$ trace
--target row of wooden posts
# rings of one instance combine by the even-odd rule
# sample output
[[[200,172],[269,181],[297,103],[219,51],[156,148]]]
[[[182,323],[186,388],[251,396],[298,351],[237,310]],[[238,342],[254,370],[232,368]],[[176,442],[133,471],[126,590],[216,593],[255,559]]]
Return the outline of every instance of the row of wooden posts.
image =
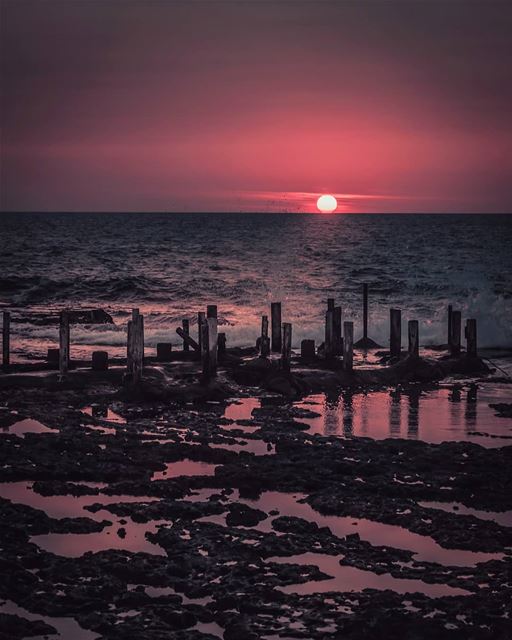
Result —
[[[323,356],[328,361],[342,355],[343,368],[350,372],[353,368],[353,346],[372,344],[379,346],[368,337],[368,284],[363,286],[363,338],[354,345],[354,323],[350,321],[342,322],[342,308],[335,305],[335,298],[328,298],[325,316],[325,337],[323,345]],[[218,332],[218,311],[216,305],[208,305],[206,312],[198,312],[198,338],[197,343],[190,335],[190,321],[186,318],[176,331],[183,341],[183,349],[186,353],[192,349],[200,355],[203,374],[208,377],[215,375],[219,358],[226,350],[226,335]],[[280,366],[285,372],[290,370],[292,351],[292,323],[282,322],[282,307],[280,302],[271,302],[269,338],[269,317],[263,314],[261,322],[261,334],[257,342],[261,357],[267,357],[274,353],[280,354]],[[130,379],[136,382],[141,379],[144,360],[144,318],[138,309],[133,309],[127,332],[127,373]],[[63,310],[60,315],[59,336],[59,349],[48,349],[48,360],[59,364],[60,375],[66,375],[70,360],[70,325],[69,312]],[[402,351],[402,318],[400,309],[390,309],[390,358],[392,362],[400,359]],[[461,351],[461,312],[448,305],[448,347],[452,356],[458,356]],[[477,328],[475,319],[467,319],[465,330],[467,356],[477,357]],[[10,361],[10,313],[4,310],[2,337],[3,367],[8,368]],[[408,320],[408,354],[412,357],[419,357],[419,321]],[[108,352],[95,350],[92,355],[92,368],[96,370],[108,370]],[[301,343],[301,358],[309,361],[317,356],[314,340],[304,339]],[[157,343],[157,360],[167,361],[171,359],[172,343]]]

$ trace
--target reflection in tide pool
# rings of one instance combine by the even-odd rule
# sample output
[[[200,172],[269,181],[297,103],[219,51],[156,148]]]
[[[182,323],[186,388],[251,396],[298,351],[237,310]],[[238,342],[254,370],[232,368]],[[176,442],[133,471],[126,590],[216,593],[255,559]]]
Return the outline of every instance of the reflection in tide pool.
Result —
[[[56,629],[58,633],[58,637],[64,640],[71,638],[74,640],[95,640],[100,637],[97,633],[84,629],[71,617],[51,617],[33,613],[17,605],[11,601],[5,601],[0,607],[0,614],[4,614],[15,615],[30,621],[42,621]],[[57,637],[53,634],[50,636],[44,636],[44,638]]]
[[[309,426],[309,432],[329,436],[351,437],[356,436],[369,437],[377,439],[392,438],[418,439],[433,443],[445,441],[470,441],[489,447],[498,447],[512,443],[509,439],[512,435],[512,419],[496,417],[490,403],[504,402],[511,390],[505,386],[473,384],[466,388],[441,388],[430,391],[423,391],[418,387],[412,386],[406,389],[397,389],[364,393],[343,392],[339,395],[316,394],[306,398],[295,405],[321,414],[317,417],[299,419]],[[474,432],[493,436],[478,435]]]
[[[358,592],[366,589],[391,590],[402,594],[419,592],[431,597],[454,596],[468,595],[471,593],[463,589],[437,583],[427,583],[420,580],[399,578],[395,578],[389,574],[378,574],[351,566],[341,565],[339,563],[343,556],[332,556],[324,554],[308,552],[294,556],[286,557],[271,557],[266,561],[284,564],[315,565],[325,574],[331,576],[330,579],[293,584],[278,588],[283,592],[304,595],[310,595],[316,593],[339,592]]]

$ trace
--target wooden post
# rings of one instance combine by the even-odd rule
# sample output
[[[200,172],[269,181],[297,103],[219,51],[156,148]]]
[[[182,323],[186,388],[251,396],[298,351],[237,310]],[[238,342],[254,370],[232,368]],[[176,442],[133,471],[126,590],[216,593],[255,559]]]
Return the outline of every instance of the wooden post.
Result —
[[[132,375],[133,371],[133,320],[129,320],[127,324],[127,373]]]
[[[144,317],[137,312],[133,317],[131,330],[132,334],[132,379],[135,384],[141,381],[144,362]]]
[[[198,316],[197,320],[198,326],[198,344],[200,353],[202,353],[202,333],[201,329],[202,325],[206,320],[206,316],[205,312],[198,312]]]
[[[303,339],[301,342],[301,358],[306,359],[315,359],[315,341],[312,339]]]
[[[325,332],[324,351],[326,359],[331,359],[334,355],[335,351],[334,346],[334,308],[328,309],[325,316]]]
[[[91,363],[91,367],[93,371],[104,371],[108,370],[108,352],[104,351],[94,351],[92,354]]]
[[[334,311],[335,306],[335,302],[334,298],[328,298],[327,301],[327,310],[330,311]]]
[[[199,352],[200,352],[200,349],[198,344],[194,339],[190,337],[190,335],[185,334],[182,328],[183,327],[179,327],[177,328],[176,329],[176,333],[182,338],[183,342],[190,346],[194,351]]]
[[[268,316],[263,314],[262,319],[261,327],[260,348],[260,355],[263,357],[268,357],[270,354],[270,343],[268,335]]]
[[[157,360],[161,362],[168,362],[172,360],[172,343],[157,343],[156,348],[156,352]]]
[[[282,338],[281,315],[281,311],[282,311],[280,302],[272,302],[271,305],[271,348],[272,352],[281,352],[282,346]]]
[[[452,356],[457,356],[460,354],[461,346],[461,311],[452,310],[451,330],[450,351]]]
[[[207,305],[207,312],[208,333],[209,355],[209,363],[211,374],[214,375],[217,369],[218,353],[218,314],[216,305]]]
[[[390,309],[390,358],[396,360],[400,359],[401,351],[401,310],[397,309]]]
[[[333,308],[333,336],[334,334],[333,347],[334,355],[338,356],[342,354],[342,312],[341,305]]]
[[[451,350],[452,330],[452,319],[453,307],[450,303],[450,305],[448,305],[448,334],[447,343],[450,350]]]
[[[408,350],[409,356],[415,358],[419,358],[419,322],[416,320],[409,320],[408,325]]]
[[[291,323],[283,323],[283,339],[281,359],[281,366],[282,370],[288,372],[290,371],[291,359],[292,332],[292,327]]]
[[[62,311],[60,314],[59,337],[59,367],[60,375],[63,376],[68,372],[69,364],[70,334],[69,315],[67,311]]]
[[[184,335],[189,336],[190,334],[190,326],[189,319],[183,319],[182,322],[182,330]],[[190,348],[189,343],[187,340],[183,339],[183,351],[184,351],[188,352]]]
[[[2,363],[4,368],[7,369],[10,364],[10,312],[4,310],[3,315],[2,340]]]
[[[353,367],[353,322],[344,322],[343,325],[344,336],[343,345],[343,366],[344,370],[348,371],[352,371]]]
[[[466,327],[465,331],[466,339],[466,349],[468,357],[477,358],[477,326],[476,319],[468,319],[466,322]]]
[[[223,357],[226,352],[226,334],[223,332],[219,333],[218,334],[218,340],[217,342],[218,346],[217,351],[219,360],[222,355]]]
[[[201,350],[201,355],[202,369],[203,373],[206,377],[210,377],[209,354],[210,356],[209,343],[209,325],[204,317],[199,327],[199,331]]]
[[[368,284],[364,282],[363,287],[363,338],[366,339],[368,338]]]

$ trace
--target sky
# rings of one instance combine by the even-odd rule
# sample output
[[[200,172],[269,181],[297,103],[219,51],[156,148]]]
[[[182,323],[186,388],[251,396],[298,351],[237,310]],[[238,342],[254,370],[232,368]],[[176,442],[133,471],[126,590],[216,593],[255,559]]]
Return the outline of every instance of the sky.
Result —
[[[512,1],[431,0],[315,1],[275,0],[0,0],[1,108],[0,207],[2,211],[314,211],[320,193],[336,194],[341,212],[512,212]]]

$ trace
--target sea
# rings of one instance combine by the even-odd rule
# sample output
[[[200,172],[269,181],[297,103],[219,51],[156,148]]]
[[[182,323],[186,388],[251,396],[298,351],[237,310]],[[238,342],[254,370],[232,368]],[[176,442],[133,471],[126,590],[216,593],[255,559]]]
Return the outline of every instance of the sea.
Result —
[[[113,315],[114,325],[73,325],[71,335],[72,355],[80,356],[95,348],[106,348],[113,355],[125,352],[126,327],[132,308],[139,308],[145,319],[145,339],[148,350],[160,342],[181,343],[175,329],[188,317],[194,338],[197,314],[209,304],[218,305],[220,330],[226,332],[228,345],[254,345],[260,331],[262,314],[269,314],[271,301],[282,301],[283,321],[292,322],[294,348],[305,338],[323,339],[326,299],[332,296],[342,308],[343,319],[355,322],[355,340],[362,334],[362,285],[368,283],[370,312],[369,335],[384,346],[389,342],[389,308],[401,308],[404,331],[408,319],[420,320],[420,340],[423,345],[446,344],[448,303],[461,310],[463,318],[477,318],[479,347],[506,349],[512,347],[512,215],[395,214],[339,215],[326,214],[216,213],[1,213],[0,218],[0,309],[11,311],[13,361],[23,361],[44,355],[58,340],[57,313],[64,308],[102,309]]]

